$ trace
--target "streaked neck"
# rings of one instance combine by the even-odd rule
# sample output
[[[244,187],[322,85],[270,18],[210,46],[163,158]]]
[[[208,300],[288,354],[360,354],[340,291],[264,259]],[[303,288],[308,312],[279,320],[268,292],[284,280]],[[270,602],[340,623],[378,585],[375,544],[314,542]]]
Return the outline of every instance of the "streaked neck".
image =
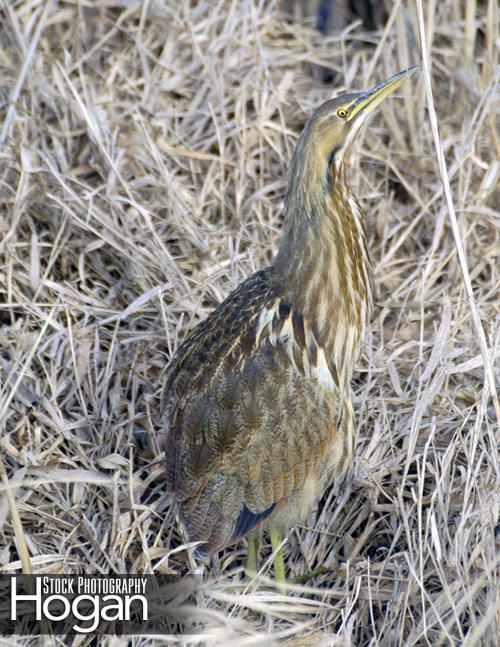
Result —
[[[355,360],[353,352],[366,327],[372,300],[372,281],[365,226],[359,204],[350,191],[345,177],[344,166],[334,161],[329,169],[326,165],[322,170],[319,164],[311,165],[294,172],[293,165],[290,176],[290,185],[285,204],[285,230],[274,267],[274,276],[290,305],[300,311],[309,322],[318,341],[338,362],[353,364]]]

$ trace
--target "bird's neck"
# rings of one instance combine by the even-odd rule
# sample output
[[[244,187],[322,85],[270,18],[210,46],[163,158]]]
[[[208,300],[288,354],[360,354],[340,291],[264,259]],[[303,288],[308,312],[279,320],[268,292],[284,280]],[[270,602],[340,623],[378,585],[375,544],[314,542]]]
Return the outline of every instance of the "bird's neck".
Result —
[[[341,163],[333,163],[330,168],[323,168],[324,177],[294,178],[300,182],[291,182],[285,205],[285,218],[286,226],[274,267],[274,275],[281,292],[292,307],[298,309],[311,326],[318,341],[329,355],[340,363],[352,366],[356,358],[355,350],[368,322],[372,299],[372,276],[367,244],[365,224],[358,201],[351,192],[346,181],[344,167]]]

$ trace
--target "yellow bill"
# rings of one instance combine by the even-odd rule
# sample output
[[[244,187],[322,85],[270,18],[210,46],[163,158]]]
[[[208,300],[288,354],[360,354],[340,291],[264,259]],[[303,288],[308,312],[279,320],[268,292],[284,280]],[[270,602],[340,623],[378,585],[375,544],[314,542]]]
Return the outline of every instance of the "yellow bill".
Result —
[[[351,121],[362,114],[366,116],[370,112],[383,101],[386,97],[397,89],[404,81],[415,73],[420,67],[417,65],[397,73],[388,79],[380,83],[370,90],[362,93],[355,99],[353,103],[347,106],[349,113],[345,121]]]

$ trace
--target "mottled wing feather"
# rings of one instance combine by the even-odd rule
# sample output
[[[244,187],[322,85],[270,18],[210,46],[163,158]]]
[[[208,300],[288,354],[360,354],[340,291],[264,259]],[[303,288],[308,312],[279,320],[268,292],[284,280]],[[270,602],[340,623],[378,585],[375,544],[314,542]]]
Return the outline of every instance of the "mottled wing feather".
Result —
[[[331,445],[341,407],[335,394],[335,378],[327,364],[314,336],[301,314],[279,299],[269,268],[254,275],[242,284],[206,319],[191,332],[172,361],[168,371],[164,396],[165,422],[168,431],[167,458],[167,484],[180,504],[181,514],[192,540],[205,541],[205,553],[234,542],[276,511],[303,488],[309,474],[321,468]]]

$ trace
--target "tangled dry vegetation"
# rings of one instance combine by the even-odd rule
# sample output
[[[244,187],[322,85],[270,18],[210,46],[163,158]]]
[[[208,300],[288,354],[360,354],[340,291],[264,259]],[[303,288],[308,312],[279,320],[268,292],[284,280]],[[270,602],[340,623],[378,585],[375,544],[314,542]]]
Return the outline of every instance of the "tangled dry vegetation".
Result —
[[[245,277],[271,261],[279,235],[287,166],[297,135],[311,110],[335,91],[365,88],[418,60],[418,35],[413,3],[394,3],[381,30],[367,32],[358,24],[325,38],[306,24],[285,21],[274,3],[220,1],[217,5],[157,0],[149,2],[49,3],[6,0],[0,22],[0,391],[1,457],[5,470],[0,492],[0,572],[184,572],[187,558],[162,483],[164,441],[156,422],[162,370],[184,334]],[[198,615],[184,626],[183,644],[292,645],[497,645],[500,626],[498,433],[477,334],[471,316],[442,191],[421,78],[404,85],[364,130],[352,159],[352,184],[365,204],[378,289],[375,315],[354,382],[358,443],[350,478],[329,488],[307,526],[291,531],[285,548],[291,577],[323,565],[329,570],[284,598],[261,582],[236,589],[245,546],[223,552],[209,570],[214,580],[197,595]],[[500,353],[499,303],[498,138],[495,119],[497,2],[459,3],[446,0],[426,5],[426,25],[437,113],[460,233],[491,359]],[[331,69],[332,82],[322,85],[309,71],[317,63]],[[269,547],[264,545],[262,575],[268,574]],[[143,636],[135,644],[155,642]]]

